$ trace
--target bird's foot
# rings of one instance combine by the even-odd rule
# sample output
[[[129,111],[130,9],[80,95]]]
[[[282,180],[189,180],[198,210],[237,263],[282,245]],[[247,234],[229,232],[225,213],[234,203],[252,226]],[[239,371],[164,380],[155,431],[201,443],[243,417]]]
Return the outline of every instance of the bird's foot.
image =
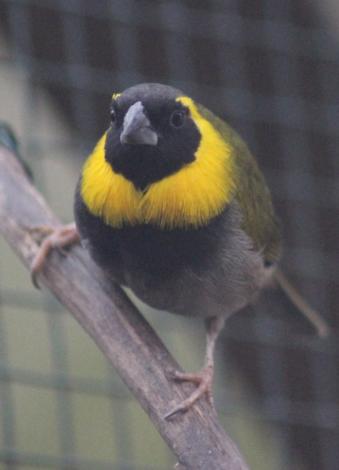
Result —
[[[166,419],[170,418],[179,412],[184,412],[191,408],[197,400],[201,398],[204,395],[206,395],[208,401],[214,410],[213,396],[212,391],[213,374],[214,370],[212,365],[208,365],[200,371],[196,373],[185,373],[177,371],[172,372],[172,377],[177,381],[186,381],[191,382],[197,385],[197,388],[190,396],[175,407],[168,413],[163,417]]]
[[[31,270],[31,278],[34,285],[38,288],[37,276],[43,268],[47,256],[52,249],[57,248],[62,249],[80,240],[79,234],[74,223],[63,225],[56,227],[44,225],[29,228],[29,231],[40,239],[44,238],[32,262],[30,272]]]

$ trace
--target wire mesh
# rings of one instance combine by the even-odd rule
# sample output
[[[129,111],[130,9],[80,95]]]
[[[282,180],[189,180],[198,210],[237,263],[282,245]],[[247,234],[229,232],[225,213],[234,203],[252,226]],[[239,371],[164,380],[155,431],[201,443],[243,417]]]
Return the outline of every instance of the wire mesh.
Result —
[[[1,112],[1,118],[9,120],[18,131],[23,153],[33,170],[36,183],[61,217],[71,220],[72,193],[81,161],[108,124],[108,107],[111,94],[141,81],[159,81],[177,86],[212,109],[238,129],[256,155],[268,181],[284,227],[285,247],[283,266],[309,301],[323,313],[334,328],[331,339],[324,341],[318,340],[278,291],[265,294],[254,307],[231,319],[219,344],[219,370],[216,387],[217,405],[222,419],[254,469],[336,469],[339,458],[339,381],[337,340],[339,200],[338,178],[339,118],[339,28],[333,20],[339,13],[335,2],[259,0],[202,1],[120,0],[92,2],[84,0],[0,0],[0,30],[5,46],[0,48],[0,80],[14,76],[12,100]],[[167,469],[174,461],[124,387],[77,325],[50,296],[34,293],[21,266],[1,244],[0,284],[0,464],[5,468],[76,468]],[[202,328],[186,320],[146,313],[186,368],[199,367],[203,339]]]

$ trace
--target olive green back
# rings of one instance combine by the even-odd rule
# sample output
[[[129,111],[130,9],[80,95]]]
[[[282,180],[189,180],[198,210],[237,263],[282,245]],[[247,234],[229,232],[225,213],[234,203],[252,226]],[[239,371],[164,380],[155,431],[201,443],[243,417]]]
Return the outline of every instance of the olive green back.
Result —
[[[199,105],[199,110],[203,116],[211,122],[227,142],[231,144],[233,148],[233,159],[236,187],[234,197],[241,209],[243,216],[243,228],[252,239],[256,248],[262,252],[266,261],[270,263],[278,260],[281,249],[281,240],[279,224],[273,208],[270,192],[266,184],[264,177],[259,168],[256,161],[243,140],[233,129],[222,120],[201,105]]]

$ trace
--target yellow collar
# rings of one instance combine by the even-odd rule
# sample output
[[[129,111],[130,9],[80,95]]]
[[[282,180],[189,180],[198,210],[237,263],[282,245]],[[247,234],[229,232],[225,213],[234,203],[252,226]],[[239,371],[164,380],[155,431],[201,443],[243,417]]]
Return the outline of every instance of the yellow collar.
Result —
[[[210,122],[201,115],[193,101],[187,97],[181,97],[177,99],[190,110],[191,116],[199,130],[201,135],[201,140],[193,162],[183,167],[177,172],[150,185],[145,193],[136,189],[132,183],[123,176],[114,172],[111,166],[105,159],[105,146],[106,134],[102,137],[85,164],[82,172],[81,195],[87,207],[92,214],[100,217],[110,226],[119,227],[123,225],[152,224],[169,229],[175,228],[198,227],[207,224],[209,220],[221,213],[231,198],[234,188],[234,184],[232,168],[231,147],[223,139]]]

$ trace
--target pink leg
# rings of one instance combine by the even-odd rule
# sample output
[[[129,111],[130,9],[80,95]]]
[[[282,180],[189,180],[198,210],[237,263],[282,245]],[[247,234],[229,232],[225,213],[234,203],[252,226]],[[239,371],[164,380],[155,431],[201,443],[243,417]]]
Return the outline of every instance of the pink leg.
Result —
[[[75,223],[68,224],[58,227],[53,227],[43,226],[34,228],[30,231],[42,234],[47,236],[42,242],[31,264],[31,276],[33,284],[38,288],[39,288],[37,281],[37,276],[43,268],[46,258],[51,250],[55,248],[63,248],[79,241],[80,241],[80,237],[75,225]]]
[[[225,321],[224,317],[213,317],[207,321],[207,337],[205,361],[204,367],[198,373],[185,373],[177,371],[174,371],[173,375],[175,380],[192,382],[198,385],[197,389],[186,399],[165,415],[164,419],[167,419],[179,412],[187,411],[199,399],[206,394],[209,402],[213,407],[213,401],[212,386],[214,370],[214,352],[216,341],[223,326]]]

